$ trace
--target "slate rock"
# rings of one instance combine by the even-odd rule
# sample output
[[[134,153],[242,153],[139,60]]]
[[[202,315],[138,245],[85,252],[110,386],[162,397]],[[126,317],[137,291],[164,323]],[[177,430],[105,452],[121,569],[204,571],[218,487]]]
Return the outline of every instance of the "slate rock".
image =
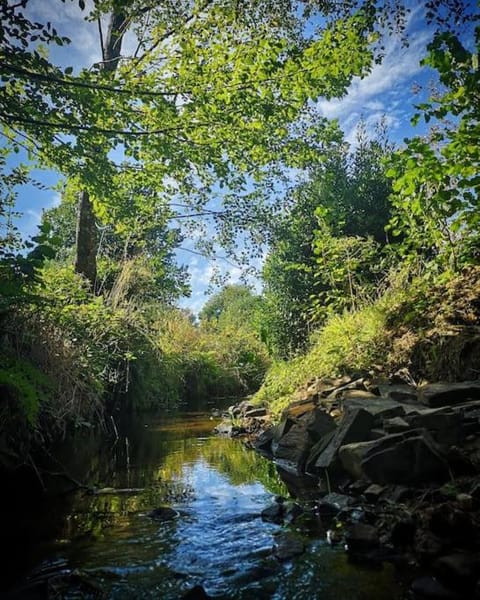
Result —
[[[344,412],[348,413],[353,410],[360,409],[368,411],[371,415],[375,417],[375,422],[374,426],[382,426],[384,419],[399,417],[403,417],[404,415],[418,412],[420,406],[406,403],[401,403],[391,399],[379,397],[375,397],[371,399],[346,398],[341,401],[341,406]]]
[[[279,459],[293,465],[298,469],[302,467],[312,446],[312,442],[308,435],[306,421],[294,423],[282,437],[277,441],[272,443],[272,448],[275,459]]]
[[[282,416],[282,420],[291,419],[297,419],[306,414],[314,410],[317,406],[317,402],[309,398],[305,398],[293,402],[283,411]]]
[[[357,479],[366,478],[375,483],[384,484],[389,483],[410,485],[433,481],[441,480],[448,475],[448,466],[438,451],[434,443],[424,430],[412,430],[404,433],[392,434],[379,439],[367,442],[352,443],[341,447],[339,451],[339,458],[344,469]]]
[[[256,408],[251,408],[245,411],[244,413],[244,417],[247,418],[255,418],[264,417],[268,414],[266,408],[262,407],[254,407]]]
[[[255,449],[260,453],[269,457],[273,455],[272,448],[272,444],[274,432],[272,427],[258,436],[255,441],[254,444]]]
[[[454,591],[449,589],[433,577],[426,576],[424,577],[420,577],[414,580],[411,585],[411,589],[416,598],[423,600],[461,600],[461,596]]]
[[[391,433],[396,433],[405,431],[412,428],[412,427],[404,418],[400,417],[392,417],[394,418],[384,419],[383,422],[383,427],[386,432]]]
[[[337,460],[337,453],[341,446],[351,443],[367,439],[374,423],[374,418],[372,414],[366,410],[361,408],[353,410],[345,415],[336,431],[324,449],[323,448],[315,458],[308,462],[313,462],[314,469],[318,471],[322,469],[327,469],[332,467]]]
[[[421,403],[433,408],[462,403],[469,400],[480,400],[480,380],[475,381],[467,381],[456,383],[441,383],[427,384],[419,388],[419,399]]]
[[[196,585],[182,596],[182,600],[211,600],[211,597],[207,594],[202,586]]]
[[[264,509],[261,513],[261,517],[263,521],[267,522],[271,522],[277,524],[282,524],[284,520],[285,510],[283,503],[276,503]]]
[[[378,391],[380,396],[394,400],[398,402],[416,403],[418,400],[417,392],[416,388],[407,384],[378,384]]]
[[[364,495],[368,502],[377,502],[385,490],[385,487],[377,484],[372,484],[364,491]]]
[[[301,420],[305,422],[306,426],[306,430],[313,444],[323,438],[324,436],[337,428],[335,420],[327,413],[323,410],[318,408],[303,416]]]
[[[420,411],[418,414],[407,415],[404,419],[414,428],[424,428],[428,430],[437,443],[448,446],[459,443],[464,437],[462,415],[457,411],[450,409],[429,409]]]
[[[416,521],[411,517],[404,517],[399,520],[393,525],[390,536],[391,541],[394,546],[403,548],[411,545],[414,543],[416,528]]]

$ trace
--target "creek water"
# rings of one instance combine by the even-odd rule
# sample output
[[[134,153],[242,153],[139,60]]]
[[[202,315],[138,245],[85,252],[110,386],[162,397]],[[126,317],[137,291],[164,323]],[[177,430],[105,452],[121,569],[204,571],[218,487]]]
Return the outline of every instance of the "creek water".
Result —
[[[261,521],[261,511],[273,503],[276,495],[289,496],[289,490],[272,463],[247,448],[239,441],[216,437],[211,433],[216,422],[204,413],[186,413],[160,419],[131,422],[121,429],[119,439],[91,448],[94,441],[82,438],[64,455],[70,473],[102,493],[92,494],[83,489],[48,497],[25,514],[17,526],[18,548],[12,548],[10,578],[17,581],[6,597],[19,599],[50,598],[76,599],[102,597],[117,599],[147,599],[178,600],[195,585],[201,585],[211,597],[219,599],[254,599],[299,600],[317,598],[324,600],[394,600],[403,596],[390,566],[375,570],[350,564],[342,548],[328,546],[320,523],[278,525]],[[294,531],[303,538],[307,551],[287,562],[278,562],[271,553],[275,538],[285,530]],[[176,518],[161,522],[148,516],[150,510],[167,505],[178,512]]]

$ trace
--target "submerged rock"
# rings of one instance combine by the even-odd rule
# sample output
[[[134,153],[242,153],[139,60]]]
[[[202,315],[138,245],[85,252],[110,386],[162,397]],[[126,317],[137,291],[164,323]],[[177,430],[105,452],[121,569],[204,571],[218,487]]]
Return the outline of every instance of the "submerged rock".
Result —
[[[149,512],[147,516],[157,521],[162,521],[160,522],[169,521],[175,519],[179,516],[179,513],[175,510],[169,507],[158,507]]]
[[[206,592],[202,586],[196,584],[192,589],[188,591],[182,596],[182,600],[211,600],[211,598]]]
[[[345,536],[347,547],[349,553],[357,554],[375,549],[379,546],[379,538],[377,529],[374,526],[362,523],[353,523],[348,529]]]
[[[273,550],[274,556],[281,561],[285,561],[303,553],[305,550],[305,546],[303,540],[298,536],[289,532],[282,532],[276,536]]]

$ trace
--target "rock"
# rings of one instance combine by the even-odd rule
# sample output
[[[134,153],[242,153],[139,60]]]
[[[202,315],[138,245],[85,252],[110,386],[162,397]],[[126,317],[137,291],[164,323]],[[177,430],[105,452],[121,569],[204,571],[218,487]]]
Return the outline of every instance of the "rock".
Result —
[[[308,435],[307,428],[307,422],[304,421],[293,424],[284,435],[280,438],[278,442],[272,442],[272,448],[274,457],[292,465],[298,470],[302,468],[310,450],[312,443]]]
[[[339,458],[344,469],[356,478],[366,478],[376,483],[419,484],[429,481],[441,480],[448,476],[448,466],[438,452],[433,442],[429,437],[427,433],[421,430],[413,430],[404,433],[392,434],[378,440],[348,444],[342,447],[339,452]]]
[[[422,385],[419,389],[419,398],[420,402],[427,406],[434,408],[449,405],[462,403],[469,400],[480,400],[480,381],[465,381],[457,383],[438,383]]]
[[[435,572],[440,580],[447,585],[457,589],[473,589],[478,579],[479,573],[480,561],[478,555],[473,555],[462,553],[455,553],[438,558],[433,565]]]
[[[179,513],[175,510],[169,507],[158,507],[149,512],[147,515],[154,520],[163,522],[172,520],[178,517]]]
[[[395,485],[395,486],[389,495],[390,500],[395,503],[401,503],[410,498],[414,495],[414,491],[410,488],[406,486],[402,485]]]
[[[364,389],[348,389],[342,393],[343,400],[358,399],[366,400],[377,399],[378,395]]]
[[[344,412],[349,412],[358,409],[362,409],[368,411],[371,415],[375,417],[375,425],[382,425],[384,419],[399,417],[418,411],[418,406],[401,403],[390,399],[375,397],[371,399],[346,398],[340,402]]]
[[[429,527],[433,534],[442,539],[448,542],[457,543],[465,545],[472,541],[476,537],[477,532],[472,519],[472,515],[456,508],[453,503],[447,502],[433,507],[428,514]]]
[[[394,523],[390,536],[391,541],[394,547],[399,547],[403,548],[412,545],[415,538],[416,524],[413,518],[409,517],[405,517]]]
[[[367,439],[374,422],[374,418],[370,412],[360,408],[353,410],[345,415],[336,431],[327,444],[325,448],[319,447],[319,453],[315,456],[310,455],[308,462],[317,472],[323,469],[331,468],[337,460],[337,453],[341,446],[351,443]]]
[[[312,442],[313,443],[318,441],[327,434],[336,429],[337,426],[335,420],[327,413],[321,409],[317,409],[304,415],[301,420],[305,422],[306,426],[306,430]]]
[[[211,600],[211,597],[207,595],[203,587],[199,585],[195,585],[192,589],[188,591],[182,596],[182,600]]]
[[[244,417],[247,418],[256,418],[263,417],[267,415],[267,410],[263,407],[257,407],[255,408],[251,408],[245,411],[244,413]]]
[[[377,440],[382,438],[389,434],[383,429],[379,428],[373,428],[370,433],[369,440]]]
[[[292,505],[287,508],[285,515],[285,520],[290,523],[294,523],[299,517],[303,516],[305,512],[303,508],[297,503],[294,502]]]
[[[334,529],[329,529],[326,533],[326,540],[329,545],[333,546],[339,543],[343,540],[343,536],[342,532],[339,531]]]
[[[273,429],[273,443],[277,443],[285,434],[287,434],[290,429],[297,422],[291,418],[283,418]]]
[[[367,552],[379,546],[379,538],[377,529],[371,525],[363,523],[355,523],[348,527],[345,537],[348,552],[354,554]]]
[[[394,400],[400,402],[414,403],[418,401],[417,393],[416,388],[407,384],[378,384],[378,391],[380,396]]]
[[[300,417],[312,411],[317,407],[318,403],[309,398],[293,401],[282,413],[282,420],[291,419],[295,419]]]
[[[262,454],[269,457],[273,455],[272,448],[272,444],[274,432],[274,428],[270,428],[259,435],[254,442],[254,446],[257,451]]]
[[[464,493],[460,493],[456,496],[456,500],[461,510],[468,511],[472,510],[473,506],[473,498],[471,495]]]
[[[276,503],[268,507],[261,512],[261,517],[263,521],[267,522],[271,522],[277,524],[282,524],[284,520],[285,509],[282,503]]]
[[[337,387],[333,387],[330,391],[326,390],[322,394],[323,397],[325,393],[328,398],[338,398],[344,394],[348,390],[361,390],[366,392],[368,391],[365,386],[365,382],[364,378],[360,378],[352,380],[348,377],[342,380],[347,382]]]
[[[419,577],[412,582],[411,587],[412,592],[416,595],[417,598],[427,600],[461,600],[461,598],[458,594],[442,585],[438,580],[433,577]]]
[[[218,425],[214,428],[214,432],[222,436],[230,437],[232,434],[233,427],[232,423],[227,421],[223,421]]]
[[[234,417],[244,417],[246,412],[257,409],[257,407],[249,402],[245,400],[241,402],[228,408],[228,412]]]
[[[273,550],[274,556],[281,561],[289,560],[295,556],[302,554],[305,550],[304,543],[300,537],[290,532],[282,532],[276,536]]]
[[[381,486],[377,484],[372,484],[364,491],[364,495],[368,502],[377,502],[378,500],[385,490],[385,487]]]
[[[429,531],[424,529],[416,529],[414,540],[415,551],[421,563],[429,564],[432,560],[440,555],[444,550],[444,545],[440,539]]]
[[[450,409],[428,409],[423,410],[416,414],[406,416],[405,419],[413,428],[424,428],[428,430],[437,443],[448,446],[459,443],[464,437],[463,431],[462,416],[461,414]]]
[[[383,427],[386,432],[391,433],[395,433],[402,432],[406,430],[413,428],[408,422],[401,417],[393,417],[395,418],[383,419]]]
[[[352,497],[338,493],[329,493],[318,503],[317,510],[319,515],[325,517],[332,517],[339,513],[343,509],[351,505],[354,501]]]

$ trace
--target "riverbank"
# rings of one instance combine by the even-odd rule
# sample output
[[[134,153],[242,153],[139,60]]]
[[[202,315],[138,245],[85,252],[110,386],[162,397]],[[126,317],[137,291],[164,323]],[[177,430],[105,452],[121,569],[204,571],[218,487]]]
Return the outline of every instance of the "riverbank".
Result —
[[[331,544],[345,545],[352,560],[375,565],[387,561],[410,572],[410,589],[416,598],[441,598],[456,599],[480,597],[478,570],[480,563],[480,441],[480,381],[414,386],[399,379],[380,383],[371,378],[345,378],[335,380],[316,380],[298,392],[299,397],[283,411],[280,421],[275,424],[267,409],[246,403],[231,407],[225,422],[218,427],[219,432],[230,435],[248,435],[248,443],[292,475],[292,481],[310,478],[309,506],[297,508],[297,518],[306,511],[322,520],[326,537]],[[264,518],[282,522],[292,517],[286,505],[276,503],[265,513]],[[302,491],[292,489],[293,496],[302,496]]]

